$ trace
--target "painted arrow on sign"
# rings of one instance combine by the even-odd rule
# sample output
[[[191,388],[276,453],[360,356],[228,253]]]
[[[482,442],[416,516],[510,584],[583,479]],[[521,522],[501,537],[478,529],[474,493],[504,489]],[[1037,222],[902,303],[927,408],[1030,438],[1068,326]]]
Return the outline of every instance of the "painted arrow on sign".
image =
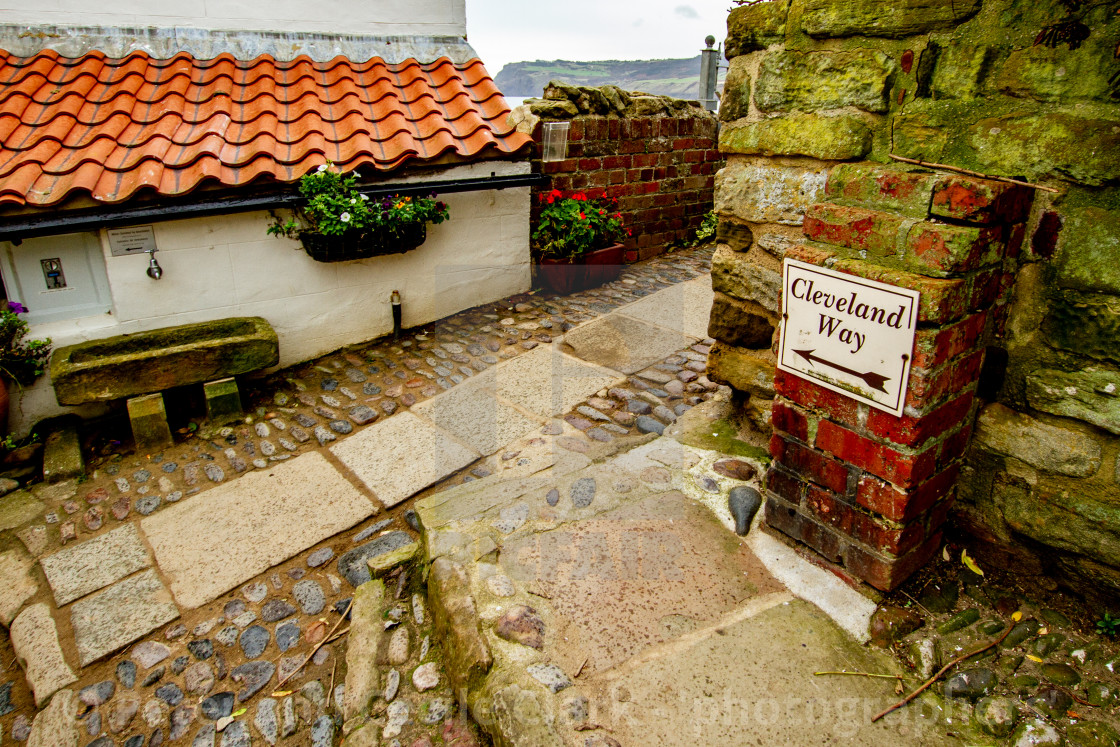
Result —
[[[792,351],[805,359],[811,364],[815,362],[819,363],[864,380],[870,387],[879,391],[885,392],[884,383],[892,378],[873,372],[866,372],[862,373],[817,356],[813,355],[814,350],[801,350],[795,349]]]

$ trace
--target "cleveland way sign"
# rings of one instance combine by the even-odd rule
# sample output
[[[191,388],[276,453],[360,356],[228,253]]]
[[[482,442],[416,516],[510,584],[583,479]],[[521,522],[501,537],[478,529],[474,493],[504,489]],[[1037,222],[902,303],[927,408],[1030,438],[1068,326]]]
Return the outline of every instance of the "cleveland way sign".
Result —
[[[783,264],[783,312],[777,365],[779,369],[809,379],[827,388],[896,415],[902,415],[915,336],[919,292],[857,277],[787,258]]]

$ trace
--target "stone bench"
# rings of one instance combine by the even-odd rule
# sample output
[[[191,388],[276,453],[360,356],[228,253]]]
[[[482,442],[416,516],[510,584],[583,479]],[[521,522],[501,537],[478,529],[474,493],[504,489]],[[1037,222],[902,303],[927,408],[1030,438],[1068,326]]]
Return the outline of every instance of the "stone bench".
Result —
[[[93,402],[105,402],[239,375],[278,364],[278,338],[270,324],[261,317],[239,317],[171,327],[95,340],[56,349],[51,357],[50,374],[59,405],[78,405]]]

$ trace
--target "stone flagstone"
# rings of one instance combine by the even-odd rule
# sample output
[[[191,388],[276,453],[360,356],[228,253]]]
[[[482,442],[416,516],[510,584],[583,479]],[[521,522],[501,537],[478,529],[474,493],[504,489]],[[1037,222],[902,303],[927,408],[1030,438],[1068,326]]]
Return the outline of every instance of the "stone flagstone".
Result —
[[[370,426],[329,449],[372,490],[386,507],[391,507],[477,459],[480,455],[459,442],[448,433],[406,411]]]
[[[30,572],[36,561],[20,549],[13,549],[0,554],[0,622],[5,626],[9,626],[25,602],[37,593],[39,587]]]
[[[690,281],[678,284],[628,305],[619,310],[621,314],[699,339],[708,337],[709,318],[713,302],[713,291],[710,277],[704,276]]]
[[[41,560],[41,564],[53,591],[56,603],[61,606],[113,583],[151,564],[135,525],[127,524],[78,545],[73,545]]]
[[[428,419],[485,455],[492,454],[512,442],[539,428],[541,424],[495,396],[496,378],[492,369],[413,408],[412,412]]]
[[[246,474],[234,482],[214,488],[190,500],[173,505],[141,521],[141,528],[151,544],[161,571],[169,578],[176,601],[185,608],[198,607],[321,541],[351,527],[373,514],[376,508],[319,453],[312,452],[260,471]],[[378,426],[374,426],[343,443],[358,439]],[[389,462],[393,469],[400,467],[394,460]]]
[[[135,641],[158,627],[178,617],[179,613],[168,592],[157,576],[155,570],[149,569],[71,605],[71,623],[74,630],[81,665],[84,666]]]
[[[591,322],[567,333],[564,340],[580,358],[629,374],[635,373],[694,343],[695,339],[678,332],[620,314],[612,314]]]
[[[67,663],[60,646],[56,627],[47,605],[42,602],[24,609],[16,618],[10,627],[10,637],[16,656],[23,666],[26,678],[35,696],[36,705],[40,706],[54,693],[78,679]]]
[[[623,378],[613,371],[589,364],[555,350],[552,346],[544,346],[506,362],[496,369],[498,396],[541,416],[549,417],[565,413],[600,390],[620,383]]]

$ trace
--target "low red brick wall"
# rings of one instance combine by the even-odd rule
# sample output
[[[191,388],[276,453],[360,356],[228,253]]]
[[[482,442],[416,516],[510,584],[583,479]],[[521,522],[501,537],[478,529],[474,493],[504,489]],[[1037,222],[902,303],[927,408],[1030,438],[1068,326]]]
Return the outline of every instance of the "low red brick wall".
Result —
[[[620,211],[632,235],[626,242],[626,262],[633,262],[660,254],[675,243],[690,239],[713,204],[714,177],[721,160],[717,145],[717,123],[713,116],[646,116],[625,117],[588,115],[572,119],[569,134],[568,159],[561,161],[541,163],[541,172],[552,177],[551,187],[538,191],[560,190],[566,194],[582,190],[592,196],[605,195],[618,198]],[[539,146],[541,141],[540,126],[533,132]],[[534,199],[533,223],[535,227],[537,203]]]
[[[829,174],[825,195],[830,201],[809,206],[802,231],[812,243],[790,247],[786,257],[921,292],[918,323],[904,413],[899,418],[784,371],[776,371],[770,450],[774,461],[767,475],[766,521],[770,526],[810,546],[827,559],[881,590],[894,589],[938,550],[973,427],[976,389],[986,342],[1004,323],[1011,276],[1004,261],[1018,255],[1031,196],[1029,190],[997,182],[920,172],[906,172],[867,164],[837,167]]]

